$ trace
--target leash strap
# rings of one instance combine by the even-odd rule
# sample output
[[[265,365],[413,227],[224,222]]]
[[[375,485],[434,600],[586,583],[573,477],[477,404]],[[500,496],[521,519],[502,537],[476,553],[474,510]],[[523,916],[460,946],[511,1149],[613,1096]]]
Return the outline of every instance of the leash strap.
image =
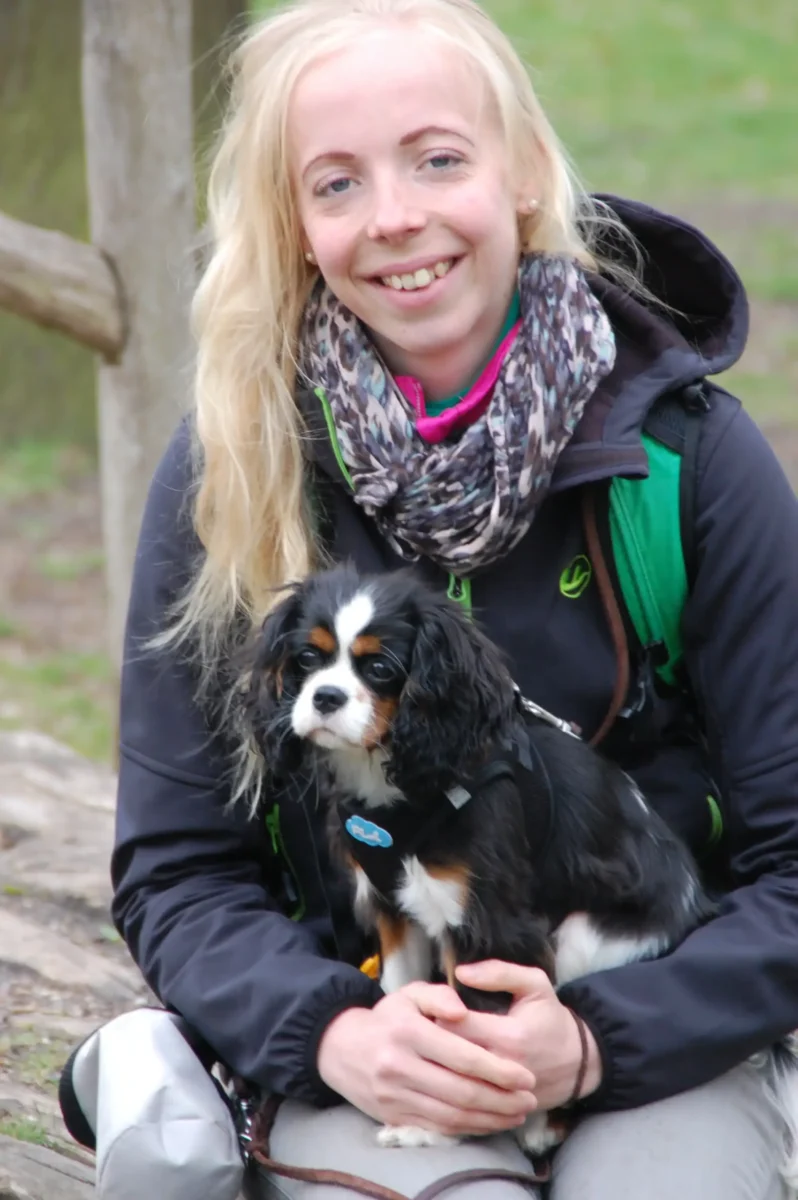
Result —
[[[466,1183],[504,1180],[517,1182],[531,1189],[550,1180],[550,1170],[548,1166],[531,1174],[510,1169],[479,1168],[452,1173],[430,1185],[412,1198],[380,1184],[350,1173],[329,1169],[302,1168],[279,1162],[271,1157],[270,1150],[271,1133],[282,1097],[269,1097],[255,1115],[248,1141],[248,1156],[270,1174],[300,1181],[344,1188],[373,1200],[437,1200],[453,1187]]]
[[[623,707],[628,693],[630,678],[630,663],[628,642],[623,620],[602,547],[597,525],[596,508],[596,490],[589,487],[582,490],[582,517],[589,557],[592,563],[599,592],[612,636],[616,659],[616,676],[614,689],[608,710],[600,726],[589,740],[589,745],[598,746],[610,731]]]

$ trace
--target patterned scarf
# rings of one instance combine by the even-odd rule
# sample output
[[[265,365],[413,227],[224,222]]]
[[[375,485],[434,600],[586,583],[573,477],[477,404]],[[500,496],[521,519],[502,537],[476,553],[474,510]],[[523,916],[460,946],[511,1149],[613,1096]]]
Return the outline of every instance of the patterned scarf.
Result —
[[[430,446],[415,431],[413,409],[400,392],[369,339],[367,328],[319,280],[305,309],[300,338],[300,370],[315,388],[323,389],[332,414],[340,452],[349,473],[355,501],[370,515],[393,548],[410,562],[424,555],[455,575],[467,575],[505,556],[525,536],[546,493],[555,467],[599,381],[611,371],[615,358],[615,340],[608,320],[580,268],[569,258],[535,253],[522,258],[519,274],[522,326],[502,366],[487,411],[458,437]]]

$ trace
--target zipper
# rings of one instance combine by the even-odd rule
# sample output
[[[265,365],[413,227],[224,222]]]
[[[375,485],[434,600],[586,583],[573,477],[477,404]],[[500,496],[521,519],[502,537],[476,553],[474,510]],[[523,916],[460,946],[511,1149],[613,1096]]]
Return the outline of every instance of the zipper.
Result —
[[[265,816],[265,823],[270,839],[273,852],[283,867],[283,884],[290,904],[295,906],[294,911],[290,914],[292,920],[299,921],[304,917],[306,910],[306,902],[299,881],[298,876],[286,848],[281,828],[280,811],[280,804],[275,804]]]

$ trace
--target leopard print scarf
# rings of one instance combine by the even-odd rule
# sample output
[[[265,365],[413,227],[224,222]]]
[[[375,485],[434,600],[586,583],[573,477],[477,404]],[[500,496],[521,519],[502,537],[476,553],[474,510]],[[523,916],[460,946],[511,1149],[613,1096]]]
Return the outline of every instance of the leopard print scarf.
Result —
[[[395,550],[410,562],[424,555],[455,575],[467,575],[505,556],[525,536],[546,493],[559,455],[569,441],[591,395],[615,362],[615,341],[609,322],[580,268],[569,258],[535,253],[522,258],[519,273],[522,326],[502,366],[487,411],[458,437],[430,446],[416,433],[413,411],[375,351],[366,328],[319,279],[304,312],[300,338],[300,371],[315,390],[323,389],[332,413],[338,445],[357,504],[366,511]]]

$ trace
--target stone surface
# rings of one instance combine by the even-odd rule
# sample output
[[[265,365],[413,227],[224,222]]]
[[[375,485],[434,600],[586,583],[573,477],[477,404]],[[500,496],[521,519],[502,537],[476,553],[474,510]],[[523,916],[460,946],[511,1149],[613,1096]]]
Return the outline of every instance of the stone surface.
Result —
[[[60,1070],[73,1047],[105,1020],[153,999],[110,924],[109,907],[111,895],[109,865],[113,835],[115,779],[111,771],[88,762],[46,736],[30,733],[0,733],[0,1131],[47,1141],[64,1154],[27,1142],[0,1137],[0,1200],[77,1200],[92,1193],[91,1157],[77,1148],[64,1129],[55,1093]]]
[[[39,1145],[14,1140],[0,1135],[0,1200],[88,1200],[94,1193],[94,1172],[87,1164]]]
[[[113,833],[115,781],[111,772],[88,762],[43,734],[24,733],[0,733],[0,887],[7,889],[16,887],[76,901],[104,912],[110,900],[109,864]]]

